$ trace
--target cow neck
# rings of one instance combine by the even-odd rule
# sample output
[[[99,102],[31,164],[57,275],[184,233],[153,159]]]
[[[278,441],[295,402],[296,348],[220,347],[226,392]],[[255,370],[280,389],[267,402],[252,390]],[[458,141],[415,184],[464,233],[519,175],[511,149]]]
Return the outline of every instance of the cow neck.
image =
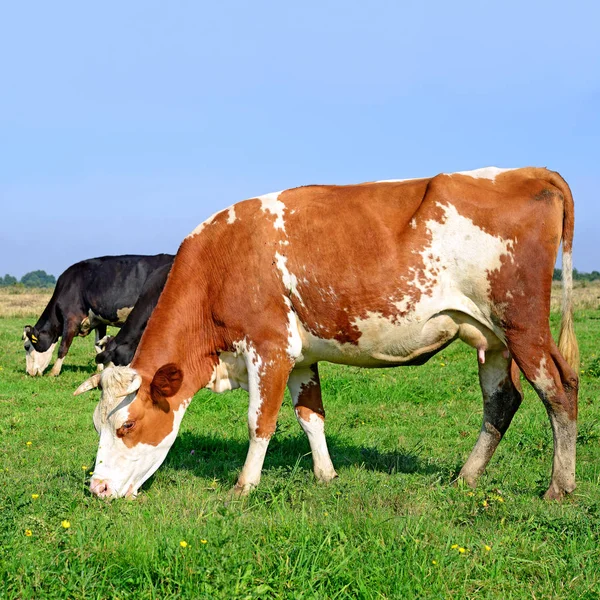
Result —
[[[45,308],[35,325],[33,329],[39,333],[37,334],[44,332],[50,335],[50,342],[51,344],[56,342],[60,336],[63,324],[57,305],[58,291],[58,286],[57,286],[50,301]]]
[[[146,327],[131,365],[142,377],[144,384],[149,384],[159,368],[167,364],[175,364],[183,373],[183,385],[176,397],[184,399],[190,398],[200,389],[208,384],[218,360],[218,354],[213,321],[210,314],[206,281],[202,280],[201,271],[179,263],[173,270]]]

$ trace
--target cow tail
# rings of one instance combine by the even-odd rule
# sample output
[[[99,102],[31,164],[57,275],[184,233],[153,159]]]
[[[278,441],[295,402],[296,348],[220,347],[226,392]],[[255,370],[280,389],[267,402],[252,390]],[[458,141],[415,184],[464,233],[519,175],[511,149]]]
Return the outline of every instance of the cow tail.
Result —
[[[563,193],[563,221],[562,244],[562,313],[558,346],[561,353],[570,366],[578,373],[580,361],[579,350],[574,328],[573,307],[572,247],[574,234],[574,204],[571,191],[567,183],[558,173],[552,173],[553,184]]]

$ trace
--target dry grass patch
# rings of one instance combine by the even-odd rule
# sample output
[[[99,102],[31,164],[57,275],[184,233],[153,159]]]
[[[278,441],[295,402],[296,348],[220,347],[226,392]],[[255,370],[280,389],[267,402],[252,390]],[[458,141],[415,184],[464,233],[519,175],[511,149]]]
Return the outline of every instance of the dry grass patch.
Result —
[[[16,286],[12,287],[0,288],[0,318],[10,318],[39,317],[43,311],[51,297],[53,290],[45,288],[22,288]]]
[[[587,310],[589,309],[596,310],[600,309],[600,281],[586,282],[588,281],[575,281],[573,293],[575,310]],[[562,284],[559,282],[553,282],[552,286],[551,307],[551,311],[559,311],[561,307]]]

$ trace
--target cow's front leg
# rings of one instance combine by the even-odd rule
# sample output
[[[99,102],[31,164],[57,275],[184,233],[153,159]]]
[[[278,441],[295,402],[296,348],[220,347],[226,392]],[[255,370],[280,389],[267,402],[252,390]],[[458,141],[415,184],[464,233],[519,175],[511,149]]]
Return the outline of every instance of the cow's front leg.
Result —
[[[106,337],[107,332],[107,328],[106,324],[102,323],[96,327],[95,332],[95,350],[97,355],[103,351],[103,347],[100,342]],[[102,363],[97,363],[97,373],[103,370],[104,366]]]
[[[319,481],[328,482],[334,479],[337,475],[330,457],[324,432],[325,416],[322,400],[320,381],[318,371],[318,366],[316,363],[308,367],[294,369],[289,376],[288,385],[293,402],[297,419],[308,438],[312,453],[314,474]]]
[[[505,351],[488,351],[485,355],[485,362],[479,365],[479,377],[484,401],[483,421],[479,437],[474,448],[458,476],[474,488],[478,478],[482,474],[511,422],[516,411],[519,407],[522,399],[522,393],[519,380],[519,371],[515,363],[505,355]]]
[[[286,384],[292,365],[289,357],[283,352],[270,352],[248,345],[245,355],[248,377],[249,405],[248,416],[249,442],[249,448],[246,460],[234,489],[235,495],[247,495],[260,481],[262,468],[270,439],[275,430],[277,418],[283,399]]]
[[[50,373],[51,376],[57,376],[60,374],[63,362],[66,355],[74,338],[78,334],[80,320],[76,319],[72,319],[64,323],[57,359]]]

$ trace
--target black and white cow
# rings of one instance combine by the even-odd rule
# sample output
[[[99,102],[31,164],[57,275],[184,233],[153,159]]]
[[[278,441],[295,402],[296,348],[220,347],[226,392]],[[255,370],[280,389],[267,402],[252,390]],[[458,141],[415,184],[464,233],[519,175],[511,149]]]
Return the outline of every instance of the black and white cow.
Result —
[[[148,321],[157,303],[166,282],[173,260],[157,269],[149,276],[133,309],[126,322],[115,337],[107,337],[100,340],[99,344],[101,351],[95,358],[99,366],[126,366],[131,362]]]
[[[148,276],[164,265],[171,265],[174,257],[168,254],[159,254],[154,256],[134,255],[108,256],[84,260],[69,267],[58,279],[53,295],[35,326],[25,325],[23,336],[26,359],[26,370],[29,375],[41,375],[50,363],[54,347],[60,336],[61,340],[57,359],[50,374],[54,376],[59,374],[65,357],[75,336],[87,336],[92,330],[96,330],[96,343],[106,335],[106,325],[122,326],[136,303]]]

